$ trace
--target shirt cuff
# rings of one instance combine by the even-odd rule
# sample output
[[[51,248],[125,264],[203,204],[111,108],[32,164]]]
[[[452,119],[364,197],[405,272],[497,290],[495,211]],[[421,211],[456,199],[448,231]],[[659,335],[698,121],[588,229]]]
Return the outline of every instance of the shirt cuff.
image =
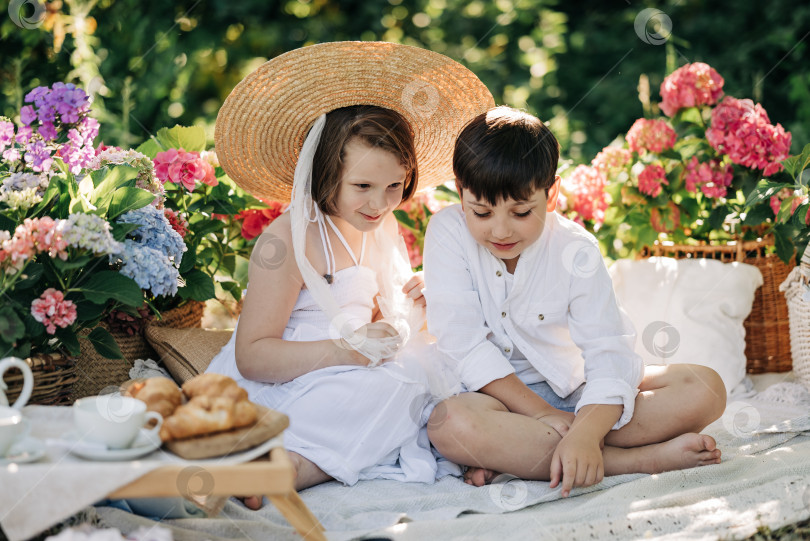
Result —
[[[623,405],[623,410],[622,415],[611,430],[618,430],[630,421],[634,413],[635,399],[638,393],[638,388],[633,388],[626,381],[619,379],[605,378],[587,382],[574,412],[578,413],[581,408],[587,405],[596,404]]]
[[[495,380],[503,378],[515,372],[514,367],[501,353],[497,347],[489,341],[485,341],[473,349],[462,362],[459,372],[459,376],[463,384],[471,391],[476,391]]]

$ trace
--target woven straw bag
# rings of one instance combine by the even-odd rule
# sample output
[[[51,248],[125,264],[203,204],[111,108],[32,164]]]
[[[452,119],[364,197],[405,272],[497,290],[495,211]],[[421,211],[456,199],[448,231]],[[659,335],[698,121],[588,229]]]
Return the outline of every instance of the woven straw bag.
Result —
[[[69,405],[71,401],[70,397],[73,385],[78,379],[74,358],[56,353],[49,354],[37,354],[24,360],[31,369],[34,381],[33,390],[27,404],[32,405]],[[9,403],[13,404],[21,393],[23,385],[23,373],[14,367],[6,372],[4,380],[8,387],[6,394]]]
[[[732,242],[720,245],[677,245],[664,243],[644,248],[639,257],[664,256],[678,259],[695,258],[708,258],[726,262],[738,261],[755,266],[761,271],[763,278],[763,285],[756,291],[751,313],[744,323],[746,335],[746,369],[748,373],[783,372],[792,370],[790,321],[785,297],[779,290],[779,286],[787,277],[793,267],[785,264],[770,249],[773,245],[773,238],[754,241]]]
[[[111,332],[124,356],[124,359],[109,359],[98,354],[88,340],[80,340],[81,354],[77,367],[79,377],[73,387],[72,400],[97,394],[106,388],[119,385],[130,379],[129,373],[136,359],[158,359],[157,354],[142,334],[129,335],[121,332]],[[197,301],[190,301],[182,306],[166,311],[160,320],[153,322],[152,325],[180,328],[200,327],[204,311],[205,303]],[[98,325],[110,330],[105,322]],[[89,334],[90,330],[85,330],[84,335]]]
[[[801,266],[793,269],[788,277],[780,286],[780,291],[784,292],[789,311],[791,346],[793,361],[793,371],[798,380],[810,390],[810,291],[807,286],[810,281],[810,245],[803,255]]]

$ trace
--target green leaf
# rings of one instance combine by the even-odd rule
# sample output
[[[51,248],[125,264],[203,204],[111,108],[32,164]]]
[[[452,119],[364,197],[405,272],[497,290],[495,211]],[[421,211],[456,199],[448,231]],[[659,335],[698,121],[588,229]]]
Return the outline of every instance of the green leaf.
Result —
[[[702,124],[702,120],[700,110],[695,107],[690,107],[684,109],[679,112],[679,116],[680,120],[684,122],[688,122],[694,124]]]
[[[397,209],[393,211],[397,221],[410,230],[415,232],[415,223],[413,219],[411,219],[405,211]]]
[[[20,291],[34,286],[38,284],[44,270],[43,266],[39,263],[35,262],[26,266],[24,270],[26,277],[21,279],[15,284],[14,289]]]
[[[658,238],[658,232],[653,229],[651,225],[647,225],[645,226],[640,226],[637,231],[638,244],[639,248],[642,246],[652,246]]]
[[[180,265],[178,270],[182,276],[189,271],[194,268],[196,261],[196,251],[197,244],[192,246],[188,246],[186,251],[183,254]]]
[[[84,322],[99,321],[104,314],[107,308],[106,303],[100,304],[95,303],[83,298],[75,301],[77,312],[77,321]]]
[[[188,152],[199,152],[205,150],[206,139],[204,127],[196,126],[187,127],[176,125],[171,128],[163,128],[158,131],[157,136],[157,140],[164,146],[168,148],[183,149]]]
[[[729,214],[729,209],[724,205],[720,205],[712,210],[706,222],[707,227],[710,231],[714,231],[719,230],[722,226],[726,218]]]
[[[184,299],[191,299],[199,301],[204,301],[215,297],[215,291],[213,279],[205,273],[196,269],[194,269],[182,277],[187,284],[178,290],[178,294]]]
[[[124,240],[128,234],[142,227],[140,224],[114,222],[111,227],[112,235],[115,240],[120,242]]]
[[[51,260],[56,268],[61,272],[85,266],[91,259],[91,257],[87,255],[75,257],[63,262],[60,258],[52,258]]]
[[[136,151],[141,153],[145,155],[154,160],[154,159],[158,153],[165,150],[159,143],[156,139],[151,137],[135,149]]]
[[[140,306],[143,301],[143,294],[139,286],[134,280],[115,271],[102,271],[95,274],[86,282],[79,289],[87,299],[98,304],[105,303],[110,299],[132,306]]]
[[[668,149],[659,153],[660,156],[666,158],[677,161],[681,161],[682,155],[678,152],[672,149]]]
[[[105,329],[101,327],[95,327],[89,334],[86,339],[90,342],[99,354],[109,359],[123,359],[124,357],[118,345],[110,333]]]
[[[12,343],[23,338],[26,331],[25,324],[16,313],[11,306],[5,305],[0,308],[0,339],[8,343]]]
[[[75,331],[69,328],[64,329],[60,328],[57,328],[55,334],[56,338],[61,342],[62,346],[66,348],[71,355],[78,356],[81,354],[80,345]]]
[[[236,300],[239,301],[241,298],[242,289],[241,285],[237,282],[233,281],[221,281],[217,283]]]
[[[797,166],[793,175],[797,182],[799,181],[802,172],[810,166],[810,142],[803,149],[803,150],[797,161]]]
[[[131,187],[123,187],[115,191],[109,207],[108,214],[109,219],[114,219],[128,211],[138,209],[150,204],[155,197],[155,195],[143,189]]]
[[[794,257],[795,248],[791,238],[791,228],[778,226],[773,229],[776,253],[781,260],[786,264],[790,264],[790,260]]]
[[[769,205],[765,204],[761,204],[749,209],[742,224],[749,226],[755,226],[760,225],[770,219],[774,218],[773,212]]]
[[[764,202],[768,203],[771,197],[776,195],[780,191],[785,188],[791,188],[792,184],[778,182],[774,182],[765,180],[761,180],[757,185],[756,188],[749,193],[745,203],[745,207],[750,207]]]
[[[805,203],[799,206],[793,214],[791,222],[796,227],[800,229],[808,225],[805,220],[808,214],[808,210],[810,209],[810,205]]]

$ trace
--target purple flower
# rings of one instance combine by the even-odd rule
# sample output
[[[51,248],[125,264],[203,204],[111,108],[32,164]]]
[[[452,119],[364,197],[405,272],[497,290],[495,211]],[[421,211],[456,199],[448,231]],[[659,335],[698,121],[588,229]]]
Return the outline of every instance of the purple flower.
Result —
[[[29,142],[32,136],[33,132],[32,128],[29,126],[22,126],[18,128],[18,129],[16,138],[18,142],[25,143]]]
[[[49,150],[45,143],[41,140],[37,140],[27,146],[24,158],[25,162],[29,164],[34,171],[48,171],[53,163],[53,159]]]
[[[30,105],[25,105],[27,106],[22,107],[20,111],[21,122],[26,126],[31,124],[37,117],[34,107]]]
[[[38,109],[37,114],[40,122],[54,122],[56,118],[56,111],[52,105],[47,105]]]
[[[27,94],[24,99],[26,103],[34,102],[42,96],[48,93],[49,89],[43,86],[39,86],[34,89]]]
[[[49,150],[43,141],[37,140],[27,146],[24,158],[25,162],[29,164],[34,171],[48,171],[53,161]]]
[[[38,132],[46,141],[50,141],[56,139],[58,135],[58,133],[53,123],[49,122],[45,122],[38,128]]]

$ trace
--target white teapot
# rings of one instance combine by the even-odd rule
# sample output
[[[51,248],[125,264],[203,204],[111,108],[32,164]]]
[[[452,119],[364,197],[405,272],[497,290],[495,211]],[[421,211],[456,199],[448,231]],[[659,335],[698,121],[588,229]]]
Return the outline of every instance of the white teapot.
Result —
[[[31,369],[25,361],[15,357],[9,357],[0,360],[0,407],[9,405],[5,393],[7,387],[2,378],[5,372],[10,368],[15,367],[21,370],[23,374],[23,388],[19,397],[11,407],[18,410],[22,408],[27,402],[31,395],[33,388],[33,375]]]

